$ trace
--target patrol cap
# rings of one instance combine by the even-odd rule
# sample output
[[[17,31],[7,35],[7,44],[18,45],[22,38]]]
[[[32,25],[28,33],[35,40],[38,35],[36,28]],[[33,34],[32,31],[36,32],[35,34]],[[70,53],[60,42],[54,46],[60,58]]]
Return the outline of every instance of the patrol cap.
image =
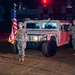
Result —
[[[18,26],[21,25],[23,26],[24,25],[23,22],[19,22],[18,25]]]

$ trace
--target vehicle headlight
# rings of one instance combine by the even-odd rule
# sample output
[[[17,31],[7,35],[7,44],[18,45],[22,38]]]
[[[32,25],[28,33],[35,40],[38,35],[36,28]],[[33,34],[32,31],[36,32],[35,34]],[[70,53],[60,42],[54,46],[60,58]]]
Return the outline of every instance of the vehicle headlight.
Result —
[[[44,34],[44,38],[48,37],[46,36],[48,35]]]
[[[36,36],[34,36],[34,41],[37,41],[38,39],[38,37]]]
[[[28,37],[28,41],[40,41],[47,40],[47,35],[45,34],[43,35],[29,35]]]
[[[47,35],[45,34],[40,36],[40,40],[47,40]]]

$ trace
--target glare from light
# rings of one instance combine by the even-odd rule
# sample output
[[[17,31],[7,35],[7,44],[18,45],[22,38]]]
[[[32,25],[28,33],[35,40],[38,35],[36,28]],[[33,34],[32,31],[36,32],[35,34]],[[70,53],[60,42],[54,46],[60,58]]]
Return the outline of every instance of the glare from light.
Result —
[[[36,37],[35,35],[34,40],[37,41],[38,39],[37,35]]]

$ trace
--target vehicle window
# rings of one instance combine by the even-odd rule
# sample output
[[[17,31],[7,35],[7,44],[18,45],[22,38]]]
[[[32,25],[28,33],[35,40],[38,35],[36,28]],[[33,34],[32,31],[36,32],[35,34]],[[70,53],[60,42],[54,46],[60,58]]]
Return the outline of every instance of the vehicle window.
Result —
[[[43,23],[42,28],[45,29],[57,29],[57,23],[52,23],[48,22],[50,23]]]
[[[64,25],[64,30],[67,31],[68,31],[69,25]]]
[[[34,28],[39,29],[40,28],[40,24],[38,23],[27,23],[26,26],[26,28],[30,28],[28,29]]]

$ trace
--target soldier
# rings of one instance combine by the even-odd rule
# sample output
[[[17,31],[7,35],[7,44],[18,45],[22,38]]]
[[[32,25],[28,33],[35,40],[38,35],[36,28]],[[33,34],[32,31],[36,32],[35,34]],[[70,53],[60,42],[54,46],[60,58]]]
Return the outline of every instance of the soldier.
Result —
[[[19,22],[18,25],[19,28],[18,31],[16,38],[17,42],[17,46],[20,58],[19,61],[24,61],[25,53],[26,46],[27,36],[27,32],[23,29],[23,25],[25,25],[21,22]]]
[[[75,20],[73,20],[73,25],[70,25],[69,30],[71,30],[72,42],[73,48],[75,51]]]

